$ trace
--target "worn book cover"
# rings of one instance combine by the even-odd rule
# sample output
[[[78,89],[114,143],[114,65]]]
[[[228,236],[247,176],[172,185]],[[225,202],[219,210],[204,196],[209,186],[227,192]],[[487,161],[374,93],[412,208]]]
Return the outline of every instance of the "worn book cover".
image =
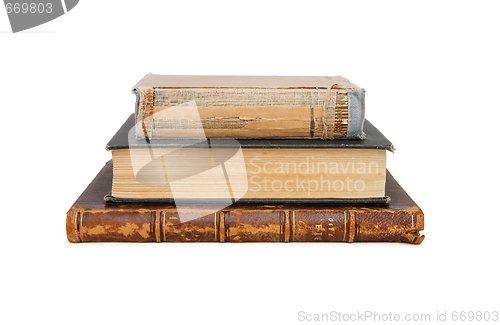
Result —
[[[386,151],[392,151],[393,147],[390,141],[367,120],[365,124],[366,139],[239,139],[138,139],[134,136],[136,125],[132,114],[105,147],[113,153],[114,173],[112,190],[106,200],[115,201],[151,201],[167,203],[175,200],[229,199],[249,203],[386,203],[390,197],[385,193],[386,169]]]
[[[342,205],[296,204],[274,205],[270,204],[248,205],[236,204],[216,211],[211,206],[195,205],[180,209],[173,205],[153,203],[116,203],[104,202],[103,197],[111,190],[112,174],[113,169],[111,160],[103,168],[67,213],[66,226],[68,240],[75,243],[82,242],[397,242],[420,244],[425,237],[418,232],[424,229],[424,216],[422,211],[394,179],[391,174],[387,172],[386,193],[392,197],[390,204],[372,205]]]
[[[132,88],[137,97],[136,104],[137,123],[141,126],[135,135],[139,138],[175,138],[179,137],[204,138],[317,138],[323,139],[344,138],[364,138],[363,127],[365,107],[365,91],[343,77],[273,76],[181,76],[148,74]]]

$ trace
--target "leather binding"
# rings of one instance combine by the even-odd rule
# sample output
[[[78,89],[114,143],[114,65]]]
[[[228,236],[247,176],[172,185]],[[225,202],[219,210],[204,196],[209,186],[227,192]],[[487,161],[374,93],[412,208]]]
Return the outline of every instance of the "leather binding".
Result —
[[[111,190],[112,174],[112,162],[109,161],[70,209],[67,214],[66,227],[68,241],[73,243],[84,242],[350,242],[397,242],[420,244],[425,237],[418,232],[424,229],[424,216],[422,211],[388,172],[386,184],[386,192],[392,199],[389,204],[373,205],[321,205],[317,204],[251,205],[234,205],[224,209],[184,223],[180,222],[175,206],[166,204],[148,203],[116,203],[104,202],[103,197]],[[192,209],[197,211],[207,209],[202,205],[193,205]]]

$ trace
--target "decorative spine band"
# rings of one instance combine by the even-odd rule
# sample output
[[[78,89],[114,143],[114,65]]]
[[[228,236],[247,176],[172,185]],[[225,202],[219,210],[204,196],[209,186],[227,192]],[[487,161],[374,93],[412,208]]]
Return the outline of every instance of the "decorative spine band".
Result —
[[[290,211],[285,211],[284,216],[284,242],[290,242],[291,234],[291,228]]]

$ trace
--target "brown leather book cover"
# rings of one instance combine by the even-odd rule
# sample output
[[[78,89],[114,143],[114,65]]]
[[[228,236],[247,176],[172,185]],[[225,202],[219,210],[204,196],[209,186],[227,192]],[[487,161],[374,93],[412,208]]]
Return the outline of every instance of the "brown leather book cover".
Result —
[[[236,205],[213,212],[209,206],[194,205],[187,210],[178,211],[174,205],[147,203],[116,203],[104,201],[104,196],[110,192],[112,177],[112,162],[109,161],[70,209],[67,214],[66,227],[68,240],[73,243],[82,242],[399,242],[420,244],[425,237],[418,232],[424,229],[424,216],[422,211],[387,171],[386,192],[392,199],[389,204],[373,205]]]

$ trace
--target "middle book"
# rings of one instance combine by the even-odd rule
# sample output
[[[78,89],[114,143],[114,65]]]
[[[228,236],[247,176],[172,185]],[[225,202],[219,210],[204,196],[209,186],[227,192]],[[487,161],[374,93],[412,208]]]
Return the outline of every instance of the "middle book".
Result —
[[[284,203],[387,203],[390,198],[385,195],[386,169],[386,150],[393,151],[392,143],[369,122],[365,122],[366,140],[346,139],[323,140],[275,139],[241,139],[237,141],[230,139],[136,139],[135,115],[131,115],[108,144],[106,148],[112,152],[113,164],[113,176],[112,191],[105,199],[109,201],[120,202],[134,201],[169,202],[187,201],[198,202],[209,202],[226,201],[246,203],[265,203],[269,204]]]

